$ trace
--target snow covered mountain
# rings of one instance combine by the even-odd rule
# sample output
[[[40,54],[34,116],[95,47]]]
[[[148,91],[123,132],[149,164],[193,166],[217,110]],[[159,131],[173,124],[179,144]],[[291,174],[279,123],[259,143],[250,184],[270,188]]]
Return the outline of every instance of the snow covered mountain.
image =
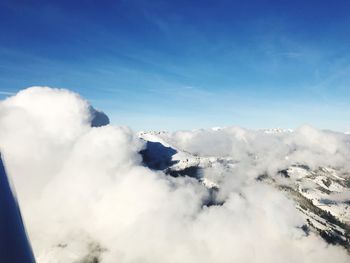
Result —
[[[283,192],[284,194],[294,201],[296,207],[302,214],[305,220],[302,230],[308,235],[311,231],[318,234],[328,243],[342,246],[350,252],[350,178],[348,173],[333,167],[320,167],[313,169],[305,164],[295,163],[272,174],[266,173],[259,175],[254,179],[260,183],[271,185]],[[207,188],[210,193],[210,200],[204,204],[208,206],[215,205],[222,205],[222,201],[216,195],[220,188],[220,180],[210,177],[210,173],[206,173],[207,170],[214,168],[218,171],[229,173],[234,173],[234,168],[239,162],[230,157],[208,156],[203,156],[183,150],[171,144],[168,132],[141,132],[137,135],[142,139],[146,141],[146,148],[141,151],[145,165],[154,170],[161,170],[170,176],[176,177],[181,176],[188,176],[197,179]],[[263,130],[264,133],[288,133],[292,130],[273,129],[271,130]]]

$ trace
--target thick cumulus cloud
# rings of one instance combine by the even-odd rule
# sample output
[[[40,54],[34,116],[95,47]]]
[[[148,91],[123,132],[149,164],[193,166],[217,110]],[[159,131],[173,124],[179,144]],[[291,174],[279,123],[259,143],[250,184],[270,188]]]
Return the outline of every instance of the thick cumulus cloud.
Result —
[[[200,155],[229,156],[242,163],[231,175],[208,169],[207,173],[220,174],[224,202],[222,206],[203,207],[203,201],[208,198],[208,190],[194,178],[172,178],[162,173],[152,171],[142,165],[139,151],[145,146],[128,128],[109,125],[101,127],[92,127],[92,113],[89,104],[79,96],[67,90],[34,87],[22,91],[0,103],[0,146],[8,172],[13,180],[36,257],[38,262],[91,262],[95,256],[102,262],[319,262],[348,262],[349,257],[341,247],[329,246],[314,234],[306,235],[300,228],[305,222],[293,203],[272,187],[259,183],[251,179],[262,171],[275,170],[290,163],[307,161],[316,167],[322,161],[329,165],[347,167],[346,156],[349,152],[348,136],[320,131],[305,126],[288,135],[273,135],[236,128],[232,128],[216,131],[178,132],[165,138],[181,148]]]

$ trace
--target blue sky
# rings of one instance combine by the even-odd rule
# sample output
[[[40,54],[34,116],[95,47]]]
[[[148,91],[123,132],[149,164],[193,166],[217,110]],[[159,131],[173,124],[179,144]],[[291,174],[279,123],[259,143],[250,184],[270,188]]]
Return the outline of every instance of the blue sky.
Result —
[[[350,131],[350,1],[222,1],[216,0],[188,1],[148,1],[126,0],[121,1],[89,0],[84,1],[2,0],[0,4],[0,99],[28,86],[41,85],[71,89],[86,98],[97,108],[105,111],[115,124],[128,125],[135,129],[156,129],[173,130],[236,125],[251,128],[283,127],[293,128],[306,123],[321,128]]]

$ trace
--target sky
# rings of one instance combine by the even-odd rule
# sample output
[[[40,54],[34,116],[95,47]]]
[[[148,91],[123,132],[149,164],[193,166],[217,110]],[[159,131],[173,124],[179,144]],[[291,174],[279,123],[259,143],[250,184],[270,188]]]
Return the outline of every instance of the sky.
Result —
[[[91,0],[82,1],[0,0],[0,100],[30,86],[46,86],[69,89],[82,95],[96,108],[106,112],[114,124],[129,126],[136,130],[172,130],[202,128],[221,126],[241,126],[252,129],[281,127],[294,128],[306,123],[319,128],[350,132],[350,1],[344,1],[218,1],[209,0],[197,1],[125,0],[121,1]]]

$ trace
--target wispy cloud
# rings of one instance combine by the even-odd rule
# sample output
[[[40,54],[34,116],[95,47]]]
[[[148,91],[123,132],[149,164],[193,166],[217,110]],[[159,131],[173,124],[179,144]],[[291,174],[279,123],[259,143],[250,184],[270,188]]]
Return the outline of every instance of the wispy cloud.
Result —
[[[16,94],[13,92],[5,91],[1,91],[0,89],[0,95],[11,95],[9,96],[14,95]]]

